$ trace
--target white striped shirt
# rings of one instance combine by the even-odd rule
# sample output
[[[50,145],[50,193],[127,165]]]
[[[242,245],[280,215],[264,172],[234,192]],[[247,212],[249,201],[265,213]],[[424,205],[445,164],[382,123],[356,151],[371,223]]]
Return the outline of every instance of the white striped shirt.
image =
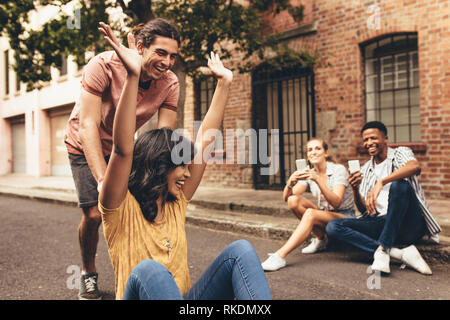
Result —
[[[442,231],[441,228],[432,215],[426,202],[424,193],[416,177],[421,173],[418,171],[417,176],[413,175],[403,179],[408,181],[415,192],[418,200],[430,235],[433,236]],[[396,148],[388,148],[387,155],[387,160],[391,168],[391,172],[393,172],[404,166],[409,161],[416,160],[411,149],[407,147],[400,147]],[[360,187],[360,193],[364,199],[376,184],[377,180],[374,170],[374,160],[373,157],[362,166],[361,170],[363,177]]]

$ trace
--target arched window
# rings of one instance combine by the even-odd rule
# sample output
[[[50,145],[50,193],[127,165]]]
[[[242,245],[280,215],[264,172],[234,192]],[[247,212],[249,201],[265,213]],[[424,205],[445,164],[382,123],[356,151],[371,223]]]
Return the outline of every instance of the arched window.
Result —
[[[366,116],[367,121],[377,120],[383,122],[387,127],[390,142],[417,142],[421,141],[420,130],[420,107],[418,49],[416,33],[403,33],[383,36],[366,42],[361,45],[364,64],[365,82],[365,94]]]

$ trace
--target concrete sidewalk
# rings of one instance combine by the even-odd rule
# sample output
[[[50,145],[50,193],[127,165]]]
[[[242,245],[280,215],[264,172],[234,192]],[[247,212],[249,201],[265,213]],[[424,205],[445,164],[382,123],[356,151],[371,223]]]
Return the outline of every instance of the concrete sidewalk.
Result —
[[[267,238],[284,240],[288,238],[299,222],[288,209],[286,204],[282,199],[282,191],[223,188],[200,186],[188,207],[186,222],[210,228],[251,234]],[[77,200],[74,183],[72,177],[34,177],[23,175],[12,174],[0,176],[0,194],[10,195],[31,198],[76,206]],[[422,245],[420,249],[428,260],[436,260],[447,263],[450,257],[450,199],[437,200],[429,199],[428,204],[433,215],[439,223],[443,230],[440,234],[441,245]]]

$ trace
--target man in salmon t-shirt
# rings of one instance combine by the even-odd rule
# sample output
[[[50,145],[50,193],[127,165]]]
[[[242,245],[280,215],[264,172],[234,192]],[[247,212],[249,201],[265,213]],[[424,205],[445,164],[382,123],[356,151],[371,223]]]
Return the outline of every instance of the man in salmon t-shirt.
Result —
[[[112,132],[114,116],[126,77],[127,71],[114,51],[107,51],[96,56],[85,66],[81,82],[82,86],[80,97],[76,103],[68,121],[65,140],[78,197],[78,204],[83,212],[78,231],[82,260],[82,271],[80,282],[79,299],[101,299],[97,284],[98,276],[95,265],[95,258],[99,234],[98,230],[101,223],[101,216],[97,206],[98,202],[98,195],[112,148]],[[170,69],[175,62],[180,42],[179,34],[175,27],[164,19],[155,19],[133,28],[132,35],[128,35],[128,41],[135,42],[137,50],[142,56],[142,66],[138,91],[136,114],[136,131],[158,111],[158,127],[175,127],[179,88],[178,78]]]

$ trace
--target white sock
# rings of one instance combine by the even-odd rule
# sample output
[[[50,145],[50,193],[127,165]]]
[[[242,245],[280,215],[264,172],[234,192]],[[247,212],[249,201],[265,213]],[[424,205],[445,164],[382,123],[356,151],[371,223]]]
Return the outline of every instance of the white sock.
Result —
[[[403,251],[402,249],[394,248],[395,247],[391,248],[390,252],[390,256],[396,259],[400,260],[402,259]]]

